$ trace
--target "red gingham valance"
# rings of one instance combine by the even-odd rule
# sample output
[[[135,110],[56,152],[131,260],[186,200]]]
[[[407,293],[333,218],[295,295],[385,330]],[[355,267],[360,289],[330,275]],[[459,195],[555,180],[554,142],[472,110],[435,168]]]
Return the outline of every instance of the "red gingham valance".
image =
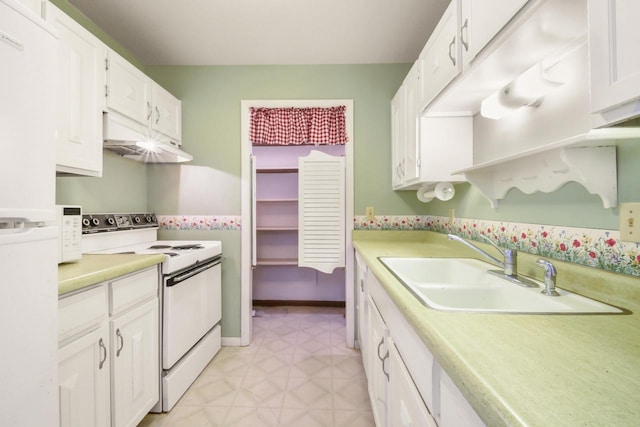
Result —
[[[345,105],[325,108],[318,107],[302,108],[262,108],[250,107],[250,139],[253,145],[343,145],[349,140],[346,132]]]

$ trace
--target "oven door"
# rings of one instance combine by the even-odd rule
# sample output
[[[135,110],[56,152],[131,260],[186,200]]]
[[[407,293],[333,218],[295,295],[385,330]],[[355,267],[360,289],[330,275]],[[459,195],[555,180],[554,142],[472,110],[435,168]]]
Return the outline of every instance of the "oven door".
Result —
[[[221,318],[221,260],[219,258],[199,264],[192,268],[164,278],[163,313],[163,369],[169,369],[193,347]]]

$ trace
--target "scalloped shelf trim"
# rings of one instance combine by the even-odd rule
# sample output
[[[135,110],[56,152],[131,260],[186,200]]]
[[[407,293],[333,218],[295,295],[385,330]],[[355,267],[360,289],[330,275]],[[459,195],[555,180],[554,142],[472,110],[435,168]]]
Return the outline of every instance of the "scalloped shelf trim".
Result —
[[[621,141],[640,138],[640,128],[609,128],[591,130],[590,132],[532,149],[510,156],[479,164],[472,167],[454,172],[454,174],[462,173],[471,184],[477,187],[483,196],[488,199],[493,208],[497,208],[500,199],[504,199],[510,189],[517,188],[526,194],[537,192],[552,192],[572,181],[581,183],[591,194],[599,195],[605,208],[615,207],[617,203],[617,179],[616,144]]]

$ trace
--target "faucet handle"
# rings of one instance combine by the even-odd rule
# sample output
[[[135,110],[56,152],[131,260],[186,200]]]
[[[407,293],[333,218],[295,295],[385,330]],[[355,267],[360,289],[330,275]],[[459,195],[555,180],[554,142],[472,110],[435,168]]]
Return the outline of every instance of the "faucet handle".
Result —
[[[555,289],[556,279],[557,273],[554,265],[550,262],[543,259],[539,259],[535,262],[537,266],[544,268],[545,276],[545,289],[540,292],[544,294],[550,296],[561,296]]]
[[[545,277],[555,277],[557,274],[555,267],[551,262],[544,259],[539,259],[536,261],[536,265],[543,268],[545,272]]]

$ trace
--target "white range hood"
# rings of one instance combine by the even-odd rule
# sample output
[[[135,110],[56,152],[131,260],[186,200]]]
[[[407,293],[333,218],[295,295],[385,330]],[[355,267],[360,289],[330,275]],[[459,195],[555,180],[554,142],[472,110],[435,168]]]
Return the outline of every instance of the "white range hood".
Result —
[[[103,113],[103,124],[104,148],[124,157],[147,163],[179,163],[193,160],[193,156],[181,150],[178,144],[161,134],[151,134],[148,128],[116,113]]]

